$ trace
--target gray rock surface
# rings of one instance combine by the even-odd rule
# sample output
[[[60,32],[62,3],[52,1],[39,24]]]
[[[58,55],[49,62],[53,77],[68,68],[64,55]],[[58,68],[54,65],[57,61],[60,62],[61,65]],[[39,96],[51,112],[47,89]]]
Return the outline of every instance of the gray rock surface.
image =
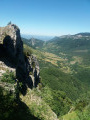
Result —
[[[7,59],[7,63],[11,61],[12,61],[12,64],[14,64],[14,69],[16,69],[16,76],[19,81],[22,82],[25,88],[28,86],[28,87],[32,88],[37,86],[39,82],[39,67],[36,57],[32,56],[34,55],[27,56],[29,57],[25,56],[24,57],[23,50],[23,43],[21,39],[20,33],[20,29],[14,24],[10,24],[5,27],[0,27],[0,61],[1,61],[5,62],[4,58]],[[8,68],[12,67],[10,64]],[[8,66],[8,64],[5,65]],[[3,60],[2,58],[3,56]],[[2,72],[2,69],[1,70]]]
[[[7,25],[6,27],[0,27],[0,43],[5,45],[6,48],[9,48],[7,49],[10,55],[14,57],[16,57],[17,54],[18,56],[18,54],[23,52],[23,46],[22,41],[20,36],[20,32],[19,28],[15,25],[13,24],[9,24],[11,25]]]

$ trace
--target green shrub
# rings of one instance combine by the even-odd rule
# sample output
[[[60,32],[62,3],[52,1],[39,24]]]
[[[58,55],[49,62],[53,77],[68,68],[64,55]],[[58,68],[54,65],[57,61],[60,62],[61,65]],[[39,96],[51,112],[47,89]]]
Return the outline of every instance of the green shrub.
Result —
[[[14,72],[5,71],[7,72],[5,73],[4,73],[1,79],[2,82],[5,82],[13,84],[15,83],[15,79],[16,79]]]

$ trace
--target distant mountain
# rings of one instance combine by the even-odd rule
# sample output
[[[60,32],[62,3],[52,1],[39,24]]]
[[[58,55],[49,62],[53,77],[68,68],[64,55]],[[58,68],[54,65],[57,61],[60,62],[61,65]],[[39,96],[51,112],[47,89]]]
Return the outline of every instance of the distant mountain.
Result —
[[[36,38],[34,39],[39,39],[43,41],[47,41],[53,38],[53,36],[45,36],[35,35],[31,35],[21,34],[22,37],[27,39]]]
[[[34,49],[38,48],[36,49],[43,47],[44,43],[44,41],[37,39],[33,38],[29,39],[22,38],[23,42],[31,47],[36,48]]]
[[[86,33],[79,33],[75,35],[87,36],[90,36],[90,33],[88,32],[84,32]]]
[[[44,49],[48,50],[48,51],[53,53],[54,52],[58,54],[62,51],[67,52],[65,53],[70,52],[75,52],[77,50],[84,50],[88,49],[89,51],[90,47],[90,33],[78,33],[80,34],[70,35],[62,36],[58,37],[54,37],[54,38],[46,42],[46,46],[43,47],[47,47]]]
[[[51,52],[57,54],[59,54],[61,52],[67,53],[68,51],[71,55],[72,52],[76,53],[77,49],[80,53],[80,51],[85,51],[83,52],[87,51],[87,53],[90,49],[90,33],[80,33],[73,35],[69,35],[57,36],[47,41],[43,41],[39,39],[31,38],[32,39],[27,39],[23,38],[24,43],[26,43],[30,46],[37,49],[41,49],[47,51],[47,52]]]

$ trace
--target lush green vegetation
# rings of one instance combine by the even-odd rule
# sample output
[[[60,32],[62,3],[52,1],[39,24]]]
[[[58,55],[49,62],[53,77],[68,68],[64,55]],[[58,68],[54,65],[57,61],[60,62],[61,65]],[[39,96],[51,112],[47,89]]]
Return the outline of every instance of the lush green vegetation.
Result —
[[[40,119],[34,116],[31,112],[28,106],[23,102],[22,102],[20,98],[21,92],[22,83],[17,81],[16,83],[15,78],[16,78],[14,73],[12,72],[6,71],[8,72],[4,73],[0,80],[1,80],[0,83],[0,119],[3,120],[17,120],[15,119],[20,120],[40,120]]]
[[[4,90],[4,89],[0,87],[0,119],[3,120],[39,120],[39,119],[33,116],[30,111],[27,105],[21,101],[17,102],[15,98],[15,95],[14,94]]]
[[[13,72],[6,71],[6,73],[4,73],[1,79],[2,83],[3,82],[14,84],[15,82],[16,76],[15,78],[15,73]]]
[[[67,114],[62,117],[64,120],[90,120],[90,103],[85,107],[83,106],[82,108],[82,104],[83,104],[82,102],[80,106],[79,106],[81,109],[74,110],[70,113]],[[86,102],[87,102],[87,101],[86,100]]]
[[[41,91],[37,92],[39,91],[36,91],[37,94],[42,97],[42,98],[51,108],[58,116],[61,116],[65,114],[69,111],[72,104],[71,100],[69,99],[65,93],[65,92],[58,90],[53,90],[49,88],[51,87],[46,86],[42,88]]]
[[[38,50],[37,50],[30,48],[37,57],[39,61],[40,67],[40,74],[42,79],[42,83],[44,88],[41,89],[41,92],[38,93],[42,98],[52,109],[58,116],[61,120],[61,116],[64,115],[63,118],[66,120],[89,120],[90,113],[89,111],[89,107],[90,101],[89,103],[90,97],[89,99],[90,93],[90,82],[89,78],[90,74],[90,57],[89,53],[90,49],[89,47],[90,43],[89,37],[77,38],[72,38],[74,37],[68,38],[59,38],[57,37],[52,40],[44,44],[42,48],[37,45],[38,46]],[[67,73],[66,67],[67,68],[69,69]],[[29,45],[28,42],[27,45]],[[71,111],[70,112],[70,113],[67,112]],[[64,99],[62,98],[65,97]],[[59,58],[60,56],[60,60]]]
[[[58,69],[54,67],[50,67],[48,68],[44,68],[41,70],[41,74],[42,80],[44,85],[47,85],[54,90],[60,90],[65,92],[70,99],[75,100],[81,95],[79,94],[81,94],[88,90],[89,89],[88,85],[86,88],[86,85],[85,85],[78,79],[73,76],[71,76],[67,74],[62,72]]]

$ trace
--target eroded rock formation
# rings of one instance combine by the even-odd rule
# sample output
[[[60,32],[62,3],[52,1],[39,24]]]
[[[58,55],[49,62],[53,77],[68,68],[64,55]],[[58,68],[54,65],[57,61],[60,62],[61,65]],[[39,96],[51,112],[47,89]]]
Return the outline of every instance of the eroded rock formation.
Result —
[[[26,56],[23,54],[23,43],[21,39],[21,36],[20,36],[20,29],[15,25],[13,24],[7,25],[6,27],[0,27],[0,61],[3,61],[7,67],[8,66],[8,64],[6,64],[6,63],[9,63],[12,62],[13,63],[13,66],[16,71],[16,76],[18,80],[23,83],[24,87],[26,88],[27,86],[29,87],[32,88],[32,87],[36,87],[39,82],[39,65],[38,65],[37,59],[33,55],[31,55],[27,57],[27,56]],[[7,62],[5,63],[5,58]],[[9,64],[9,67],[12,67],[12,66],[10,66],[10,64]],[[2,59],[3,58],[3,59]],[[1,70],[1,69],[0,69]]]

